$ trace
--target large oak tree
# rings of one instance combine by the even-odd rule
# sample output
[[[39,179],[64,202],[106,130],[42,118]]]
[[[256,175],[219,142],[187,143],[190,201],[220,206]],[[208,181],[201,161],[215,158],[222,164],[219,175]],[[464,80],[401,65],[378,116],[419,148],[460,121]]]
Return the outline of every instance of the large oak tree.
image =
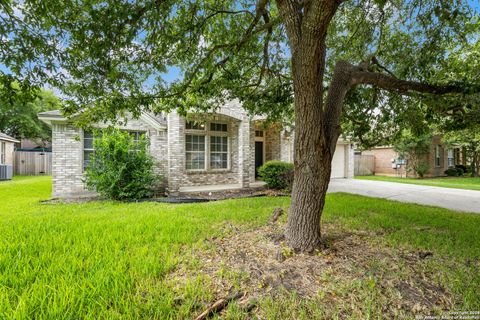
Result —
[[[446,0],[221,0],[154,0],[132,1],[25,0],[17,2],[8,0],[2,4],[0,36],[3,44],[0,58],[10,71],[29,83],[37,83],[44,79],[59,87],[72,99],[64,110],[69,115],[82,110],[80,119],[85,122],[116,118],[128,110],[138,115],[142,108],[158,112],[178,109],[182,112],[213,109],[227,99],[238,98],[251,113],[263,113],[276,121],[294,113],[295,133],[295,174],[291,205],[286,233],[288,245],[297,250],[309,252],[318,248],[321,240],[320,221],[331,171],[331,162],[336,143],[341,133],[341,120],[347,94],[354,96],[355,88],[375,87],[385,94],[377,101],[383,109],[400,96],[465,94],[475,89],[450,78],[448,82],[434,77],[437,67],[448,55],[449,51],[478,40],[478,17],[467,2]],[[178,78],[165,81],[166,75],[174,71],[180,73]],[[358,120],[364,124],[368,119],[363,112],[357,112]]]

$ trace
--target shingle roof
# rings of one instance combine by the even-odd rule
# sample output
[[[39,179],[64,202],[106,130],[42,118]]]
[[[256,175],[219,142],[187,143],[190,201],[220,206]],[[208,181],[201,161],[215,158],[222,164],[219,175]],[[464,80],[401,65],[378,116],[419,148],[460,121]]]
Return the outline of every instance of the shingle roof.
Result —
[[[63,117],[60,111],[61,110],[51,110],[53,111],[49,111],[38,113],[38,116],[48,116],[53,117],[51,116],[58,117]]]
[[[20,142],[18,140],[8,135],[1,132],[0,133],[0,140],[8,141],[16,143]]]

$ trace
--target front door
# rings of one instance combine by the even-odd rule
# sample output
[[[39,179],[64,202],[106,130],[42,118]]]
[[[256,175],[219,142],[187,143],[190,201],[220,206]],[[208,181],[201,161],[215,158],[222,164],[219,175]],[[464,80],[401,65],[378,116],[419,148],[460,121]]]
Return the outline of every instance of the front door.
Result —
[[[255,141],[255,177],[259,176],[258,175],[258,167],[262,166],[264,161],[263,156],[263,141]]]

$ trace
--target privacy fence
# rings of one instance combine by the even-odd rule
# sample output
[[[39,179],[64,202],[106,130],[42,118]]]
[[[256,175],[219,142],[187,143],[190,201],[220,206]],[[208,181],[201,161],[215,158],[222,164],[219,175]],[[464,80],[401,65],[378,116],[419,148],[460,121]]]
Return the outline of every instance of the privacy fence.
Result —
[[[354,158],[354,176],[374,175],[375,173],[375,156],[373,155],[355,155]]]
[[[15,150],[14,167],[14,175],[52,175],[52,153],[45,151],[21,151]]]

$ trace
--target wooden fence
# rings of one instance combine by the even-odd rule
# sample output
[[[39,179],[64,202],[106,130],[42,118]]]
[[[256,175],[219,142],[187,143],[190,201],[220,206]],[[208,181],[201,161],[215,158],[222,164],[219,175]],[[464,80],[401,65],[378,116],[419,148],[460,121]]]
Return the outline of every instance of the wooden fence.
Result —
[[[14,164],[14,175],[52,175],[52,152],[36,152],[26,151],[15,151]]]
[[[373,155],[355,155],[354,158],[354,176],[370,175],[374,175],[375,173],[375,156]]]

